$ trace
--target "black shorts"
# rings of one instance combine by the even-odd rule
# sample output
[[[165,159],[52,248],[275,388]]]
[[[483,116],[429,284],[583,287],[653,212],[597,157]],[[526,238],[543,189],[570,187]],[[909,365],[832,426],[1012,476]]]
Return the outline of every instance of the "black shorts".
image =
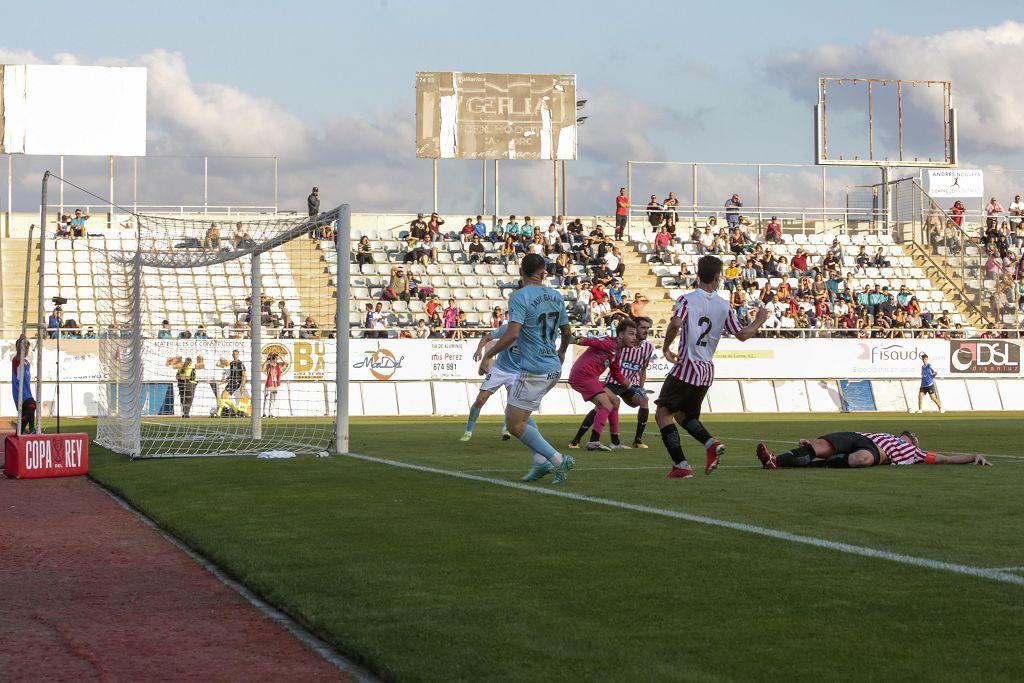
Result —
[[[668,375],[654,404],[666,408],[674,413],[683,413],[688,419],[698,419],[701,414],[703,401],[710,387],[691,385],[673,376]]]
[[[934,383],[928,386],[921,386],[918,393],[925,394],[937,395],[936,385]]]
[[[838,432],[824,435],[818,438],[828,441],[836,449],[837,453],[849,454],[861,450],[868,450],[874,457],[876,465],[880,459],[880,452],[877,446],[869,439],[861,434],[853,432]]]
[[[627,223],[627,215],[616,215],[615,222],[615,228],[625,228]]]
[[[232,382],[228,382],[225,386],[224,391],[232,395],[236,393],[242,387],[241,383]]]

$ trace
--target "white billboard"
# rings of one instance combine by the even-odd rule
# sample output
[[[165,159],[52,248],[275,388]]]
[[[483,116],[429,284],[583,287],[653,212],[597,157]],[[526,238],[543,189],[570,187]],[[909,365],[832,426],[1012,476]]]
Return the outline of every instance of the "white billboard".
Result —
[[[980,198],[984,196],[984,184],[983,171],[979,169],[929,169],[928,174],[928,194],[934,198]]]
[[[46,65],[1,65],[2,97],[0,101],[0,130],[2,134],[0,153],[39,155],[143,156],[146,152],[146,99],[147,69],[139,67],[113,67]]]

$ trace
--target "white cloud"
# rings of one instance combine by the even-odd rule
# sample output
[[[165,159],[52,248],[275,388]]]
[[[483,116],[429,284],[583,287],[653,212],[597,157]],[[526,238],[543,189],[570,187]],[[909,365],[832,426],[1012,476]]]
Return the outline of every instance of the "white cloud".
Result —
[[[1019,79],[1018,56],[1024,48],[1024,24],[1012,20],[983,29],[959,29],[925,37],[897,35],[880,31],[862,44],[847,47],[823,46],[809,50],[793,52],[777,59],[766,68],[769,77],[777,80],[799,100],[813,100],[818,76],[850,76],[952,81],[954,102],[958,115],[961,152],[969,155],[976,152],[1003,153],[1024,149],[1024,91],[1014,85]],[[909,113],[935,118],[939,113],[934,111]]]

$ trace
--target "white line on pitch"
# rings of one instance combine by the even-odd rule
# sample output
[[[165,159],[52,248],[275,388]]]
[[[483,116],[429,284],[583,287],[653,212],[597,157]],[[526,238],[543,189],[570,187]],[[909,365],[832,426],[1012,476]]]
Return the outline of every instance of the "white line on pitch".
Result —
[[[1010,567],[990,568],[994,571],[1011,571],[1015,572],[1024,571],[1024,566],[1013,566],[1015,567]]]
[[[547,495],[576,501],[676,519],[824,549],[851,555],[885,560],[897,563],[1024,586],[1024,577],[1002,571],[923,558],[877,549],[792,533],[770,528],[723,520],[715,518],[575,493],[559,489],[485,477],[469,473],[419,465],[388,459],[350,453],[344,457],[427,473],[494,485],[536,494]]]
[[[664,470],[670,466],[667,464],[664,465],[650,466],[622,466],[600,467],[592,467],[587,465],[577,468],[580,472],[586,472],[599,470],[604,471],[659,470]],[[522,468],[516,469],[480,468],[458,470],[464,472],[475,472],[479,473],[486,472],[500,473],[509,472],[522,472]],[[728,468],[762,468],[762,465],[719,465],[717,469]]]

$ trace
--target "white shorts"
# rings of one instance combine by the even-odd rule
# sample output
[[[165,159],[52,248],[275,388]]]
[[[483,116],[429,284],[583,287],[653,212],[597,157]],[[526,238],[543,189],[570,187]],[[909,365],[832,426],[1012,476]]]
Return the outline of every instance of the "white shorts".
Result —
[[[559,382],[561,371],[545,374],[533,374],[521,372],[508,396],[507,403],[514,407],[532,412],[539,409],[542,399]]]
[[[480,391],[496,392],[500,387],[504,386],[508,392],[511,392],[514,385],[518,377],[518,373],[507,372],[493,365],[491,369],[487,374],[480,387]]]

